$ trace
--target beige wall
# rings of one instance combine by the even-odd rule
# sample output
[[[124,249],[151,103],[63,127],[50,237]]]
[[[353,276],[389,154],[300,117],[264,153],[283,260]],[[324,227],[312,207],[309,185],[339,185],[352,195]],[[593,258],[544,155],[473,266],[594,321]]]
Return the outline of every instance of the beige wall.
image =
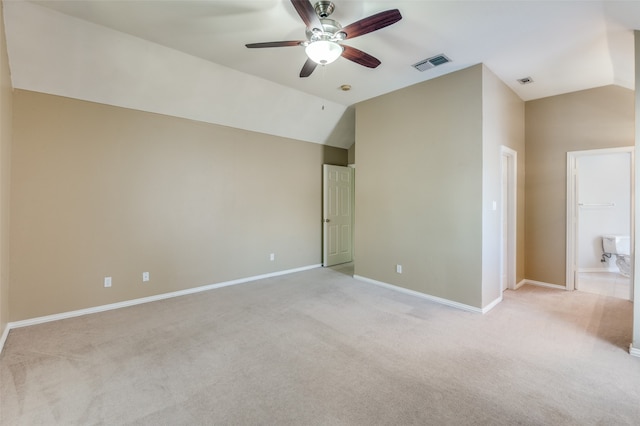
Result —
[[[3,5],[0,1],[0,335],[1,337],[9,320],[9,212],[10,190],[11,143],[12,135],[12,90],[6,44],[2,9]]]
[[[355,151],[356,147],[354,142],[348,150],[348,164],[356,164],[355,153]]]
[[[15,321],[321,263],[321,165],[327,155],[335,160],[336,152],[319,145],[154,114],[19,90],[14,95],[14,137],[12,158],[11,253],[12,269],[10,319]],[[103,289],[103,277],[113,277],[113,288]],[[150,272],[151,282],[141,283],[141,273]],[[340,150],[343,165],[347,158],[347,150]],[[276,262],[269,261],[269,253],[276,253]]]
[[[526,199],[525,250],[527,254],[525,269],[526,279],[564,286],[566,278],[566,154],[573,151],[628,146],[634,145],[634,92],[618,86],[606,86],[598,88],[530,101],[525,103],[526,155],[525,165],[527,174],[525,188]]]
[[[363,102],[356,106],[356,142],[358,149],[356,189],[355,250],[357,254],[355,273],[361,276],[476,307],[481,307],[482,238],[482,66],[478,65]],[[403,274],[395,273],[396,264],[403,264]]]
[[[483,67],[483,200],[483,308],[501,296],[501,285],[501,210],[500,206],[502,182],[501,146],[505,146],[517,152],[517,188],[516,193],[517,205],[515,231],[516,229],[516,284],[524,278],[524,163],[525,155],[524,102],[488,68]],[[497,209],[493,211],[493,201],[496,201]]]

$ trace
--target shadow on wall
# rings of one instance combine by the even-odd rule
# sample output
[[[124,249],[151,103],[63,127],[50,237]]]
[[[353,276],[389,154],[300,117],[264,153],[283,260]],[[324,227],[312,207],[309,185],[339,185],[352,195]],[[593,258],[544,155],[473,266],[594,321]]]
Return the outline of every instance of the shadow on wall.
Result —
[[[327,164],[341,166],[347,166],[348,160],[348,152],[346,149],[340,148],[324,145],[322,154],[323,156],[323,164]]]
[[[347,107],[342,116],[333,129],[324,144],[347,149],[355,142],[355,107]]]

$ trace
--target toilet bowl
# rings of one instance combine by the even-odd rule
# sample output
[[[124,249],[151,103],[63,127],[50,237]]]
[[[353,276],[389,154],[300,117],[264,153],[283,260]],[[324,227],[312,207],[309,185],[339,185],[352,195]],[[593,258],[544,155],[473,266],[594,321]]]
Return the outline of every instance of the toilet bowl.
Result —
[[[622,275],[629,276],[630,274],[631,263],[630,258],[630,237],[627,235],[602,235],[603,255],[603,259],[606,257],[616,256],[616,263]]]

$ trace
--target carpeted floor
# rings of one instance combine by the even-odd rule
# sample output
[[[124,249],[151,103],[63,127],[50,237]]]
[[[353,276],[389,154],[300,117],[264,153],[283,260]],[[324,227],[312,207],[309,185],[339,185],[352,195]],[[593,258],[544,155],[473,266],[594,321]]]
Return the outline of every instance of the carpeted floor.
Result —
[[[628,425],[640,423],[640,359],[627,354],[631,339],[632,303],[607,296],[526,286],[505,293],[505,300],[486,315],[469,313],[354,280],[343,269],[318,269],[128,308],[12,330],[0,359],[0,424],[5,425],[65,424],[216,425]]]

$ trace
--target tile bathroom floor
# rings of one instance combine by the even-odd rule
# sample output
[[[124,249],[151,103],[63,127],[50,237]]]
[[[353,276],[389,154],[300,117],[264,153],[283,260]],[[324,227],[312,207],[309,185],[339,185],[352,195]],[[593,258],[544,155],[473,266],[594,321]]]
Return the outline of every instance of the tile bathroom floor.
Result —
[[[577,290],[592,293],[628,300],[630,299],[630,278],[616,272],[579,272],[578,277]]]

